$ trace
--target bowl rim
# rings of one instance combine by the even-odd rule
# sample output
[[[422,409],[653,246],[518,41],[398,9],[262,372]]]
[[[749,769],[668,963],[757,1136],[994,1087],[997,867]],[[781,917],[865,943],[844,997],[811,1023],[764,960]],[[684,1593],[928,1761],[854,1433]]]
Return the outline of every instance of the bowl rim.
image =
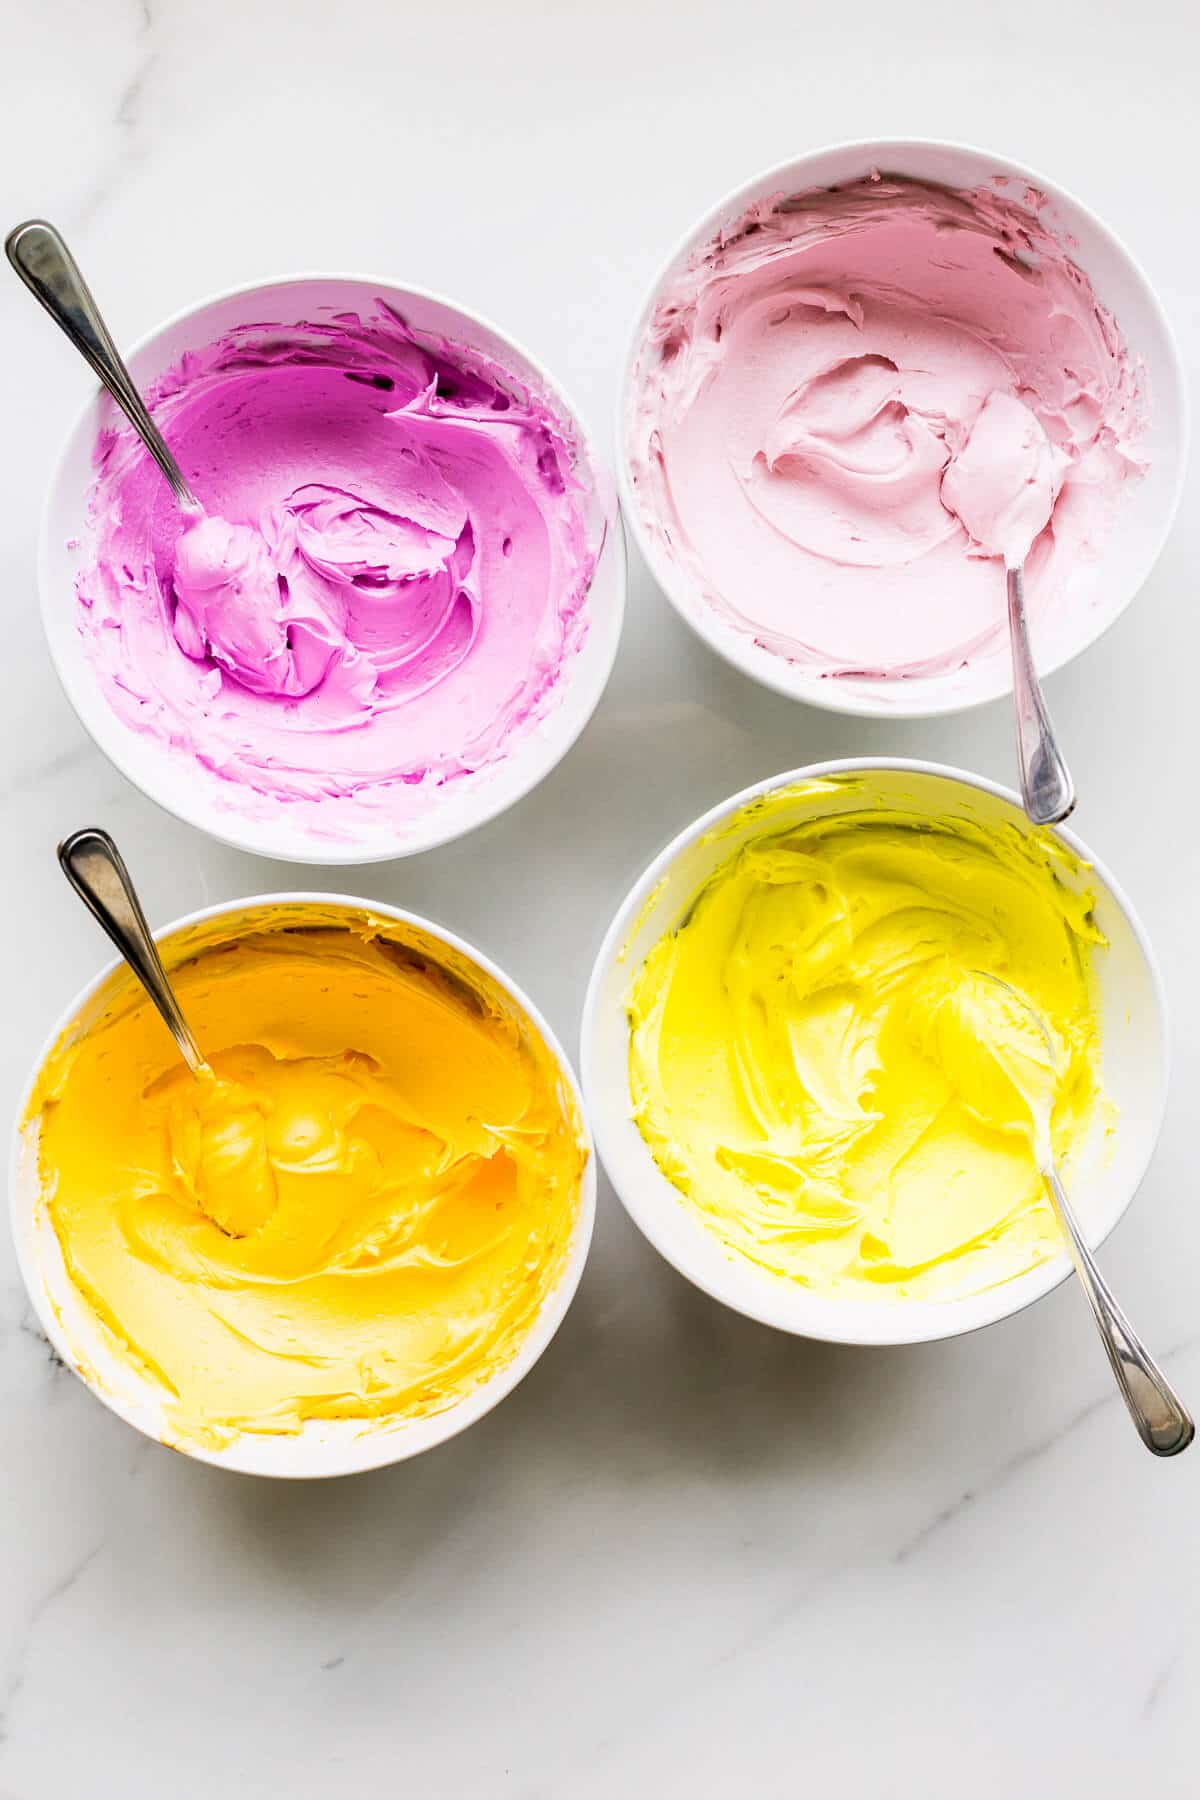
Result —
[[[616,404],[615,471],[622,512],[640,554],[673,609],[713,652],[753,681],[796,702],[844,716],[878,719],[919,720],[946,717],[1007,699],[1012,693],[1011,673],[1002,658],[1003,685],[993,691],[914,704],[905,700],[903,682],[887,690],[888,702],[845,692],[837,683],[814,683],[800,692],[786,659],[764,651],[748,633],[734,634],[706,607],[691,605],[683,592],[684,582],[663,558],[645,526],[638,494],[630,473],[626,417],[635,366],[650,314],[666,279],[684,257],[770,183],[786,187],[804,179],[804,168],[830,157],[862,156],[869,163],[909,152],[942,152],[993,163],[994,174],[1025,182],[1053,201],[1074,209],[1111,246],[1141,290],[1160,333],[1179,423],[1173,483],[1158,541],[1138,583],[1112,615],[1074,649],[1047,657],[1039,669],[1043,676],[1055,674],[1100,641],[1125,614],[1152,575],[1175,528],[1190,459],[1192,416],[1190,385],[1176,333],[1158,293],[1124,239],[1071,190],[1023,162],[965,140],[920,136],[839,139],[765,167],[730,189],[679,235],[653,274],[622,350]]]
[[[224,1451],[166,1441],[147,1425],[124,1395],[109,1392],[88,1377],[53,1305],[26,1225],[35,1224],[41,1195],[24,1174],[37,1120],[26,1121],[39,1075],[59,1038],[123,963],[120,957],[110,959],[59,1015],[35,1057],[21,1094],[12,1130],[9,1163],[9,1223],[22,1283],[39,1323],[57,1354],[93,1397],[151,1441],[187,1457],[225,1470],[286,1480],[327,1479],[364,1472],[408,1460],[451,1440],[497,1406],[530,1372],[557,1333],[578,1289],[591,1246],[596,1214],[597,1158],[580,1079],[561,1041],[531,997],[494,960],[468,940],[427,917],[392,904],[337,892],[284,890],[214,903],[181,916],[152,934],[160,946],[179,933],[212,920],[235,917],[256,907],[290,905],[344,908],[417,928],[462,956],[493,979],[537,1028],[575,1104],[586,1160],[580,1177],[578,1210],[570,1251],[559,1277],[513,1356],[483,1383],[446,1410],[414,1421],[423,1428],[421,1442],[411,1444],[403,1427],[364,1428],[337,1447],[336,1466],[322,1466],[333,1458],[328,1448],[315,1448],[311,1466],[280,1468],[265,1466],[255,1453],[276,1440],[244,1431]]]
[[[443,846],[498,818],[530,794],[569,753],[588,724],[607,688],[620,646],[627,602],[628,576],[627,543],[615,479],[593,431],[570,393],[524,343],[484,314],[437,290],[370,273],[315,269],[253,279],[217,289],[171,313],[125,347],[122,356],[130,362],[164,336],[213,308],[268,290],[322,283],[377,289],[383,298],[408,297],[420,304],[446,309],[515,353],[558,406],[573,429],[605,522],[588,588],[589,599],[602,557],[612,556],[614,597],[605,622],[611,640],[593,675],[591,690],[582,690],[571,711],[569,729],[554,759],[531,758],[531,773],[503,800],[475,806],[466,821],[415,834],[412,842],[378,847],[322,839],[310,832],[303,853],[254,841],[255,820],[247,818],[238,830],[235,812],[212,820],[199,818],[189,803],[190,784],[181,780],[170,801],[140,770],[138,756],[129,753],[129,736],[106,705],[92,708],[60,654],[50,622],[58,609],[50,566],[55,540],[52,521],[75,440],[87,429],[89,416],[103,390],[96,381],[73,413],[54,459],[40,508],[37,543],[36,576],[43,637],[60,686],[84,731],[104,756],[133,787],[168,814],[228,847],[277,861],[325,867],[361,866],[401,859]],[[557,707],[565,706],[572,691],[569,672]],[[81,498],[81,522],[86,523],[86,492]],[[477,791],[481,800],[489,791],[486,784]]]
[[[761,796],[792,785],[836,775],[865,775],[884,771],[926,777],[975,790],[1023,812],[1020,796],[1004,785],[970,771],[924,759],[875,757],[827,760],[766,777],[713,806],[681,831],[652,859],[621,900],[604,935],[589,978],[580,1027],[580,1074],[597,1150],[613,1190],[634,1223],[664,1259],[694,1285],[734,1311],[792,1335],[822,1341],[880,1348],[953,1339],[1017,1315],[1062,1284],[1074,1268],[1067,1250],[1010,1281],[960,1299],[888,1306],[881,1301],[878,1318],[888,1329],[869,1336],[823,1317],[816,1325],[802,1316],[816,1298],[796,1284],[749,1281],[736,1255],[727,1254],[728,1284],[711,1277],[663,1226],[666,1179],[644,1152],[657,1179],[640,1182],[636,1193],[626,1192],[611,1173],[608,1146],[628,1108],[628,1075],[619,1098],[606,1099],[596,1064],[604,988],[654,889],[683,851]],[[1144,1182],[1160,1139],[1170,1085],[1172,1046],[1165,987],[1159,962],[1140,918],[1120,883],[1077,834],[1063,826],[1046,829],[1088,866],[1128,924],[1148,974],[1153,1001],[1152,1035],[1158,1046],[1161,1074],[1155,1111],[1147,1130],[1145,1151],[1121,1205],[1101,1231],[1087,1236],[1092,1249],[1099,1248],[1122,1220]]]

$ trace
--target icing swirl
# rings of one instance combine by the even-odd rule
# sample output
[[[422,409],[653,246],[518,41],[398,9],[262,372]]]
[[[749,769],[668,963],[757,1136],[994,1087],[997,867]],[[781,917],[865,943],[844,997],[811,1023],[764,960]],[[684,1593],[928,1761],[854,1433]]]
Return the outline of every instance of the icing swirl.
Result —
[[[228,803],[251,814],[283,804],[319,830],[335,832],[363,813],[402,821],[422,812],[444,784],[472,777],[504,758],[554,702],[561,673],[583,639],[587,590],[595,560],[589,478],[569,429],[545,403],[474,352],[418,338],[380,304],[378,316],[281,327],[247,326],[179,364],[150,393],[156,416],[206,511],[202,519],[181,519],[150,458],[126,429],[103,437],[91,506],[91,552],[79,576],[80,623],[102,690],[122,719],[223,784]]]
[[[817,677],[874,681],[954,674],[967,660],[1005,653],[1004,585],[988,558],[1031,554],[1026,593],[1039,611],[1072,595],[1110,524],[1123,482],[1141,472],[1145,420],[1137,365],[1084,274],[1041,218],[1042,196],[959,192],[900,177],[874,176],[845,186],[764,200],[730,225],[664,285],[638,351],[627,395],[626,446],[640,517],[661,555],[728,624]]]
[[[198,1083],[180,1062],[153,1008],[124,972],[113,978],[101,1013],[51,1051],[31,1105],[45,1202],[71,1278],[121,1365],[158,1385],[173,1442],[214,1446],[243,1433],[295,1433],[310,1419],[400,1420],[446,1409],[515,1355],[561,1273],[572,1242],[585,1157],[574,1109],[551,1051],[493,980],[449,948],[367,915],[337,925],[318,908],[282,905],[192,929],[172,978],[214,1072]]]
[[[933,1299],[958,1297],[1010,1279],[1058,1252],[1062,1244],[1033,1150],[1042,1114],[1050,1115],[1059,1164],[1070,1168],[1099,1105],[1099,1026],[1091,996],[1090,955],[1101,942],[1077,863],[1056,841],[882,810],[838,813],[772,834],[771,814],[792,799],[786,789],[755,805],[764,831],[715,868],[675,929],[649,950],[630,991],[630,1086],[637,1123],[658,1165],[731,1252],[823,1294]],[[1000,977],[1047,1020],[1057,1052],[1052,1063],[1026,1008],[989,977]]]

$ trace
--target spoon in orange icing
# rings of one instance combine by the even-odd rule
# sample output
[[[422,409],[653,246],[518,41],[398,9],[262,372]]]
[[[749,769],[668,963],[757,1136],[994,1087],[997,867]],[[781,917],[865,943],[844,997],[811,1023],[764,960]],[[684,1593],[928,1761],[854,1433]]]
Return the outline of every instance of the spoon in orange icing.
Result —
[[[73,833],[58,846],[58,859],[67,878],[129,966],[168,1027],[196,1083],[171,1116],[169,1125],[174,1169],[196,1205],[229,1237],[244,1237],[259,1229],[275,1211],[277,1200],[276,1177],[267,1152],[264,1111],[251,1090],[219,1077],[203,1054],[172,989],[128,870],[111,835],[89,826]]]

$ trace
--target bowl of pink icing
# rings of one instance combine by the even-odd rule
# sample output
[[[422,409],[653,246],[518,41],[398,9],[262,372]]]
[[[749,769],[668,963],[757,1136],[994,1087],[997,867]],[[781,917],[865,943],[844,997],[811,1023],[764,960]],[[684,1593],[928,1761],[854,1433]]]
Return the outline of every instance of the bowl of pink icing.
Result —
[[[183,516],[153,463],[105,395],[93,395],[72,430],[48,498],[39,563],[43,613],[52,654],[69,697],[97,743],[138,787],[177,815],[235,846],[281,858],[335,864],[406,855],[446,841],[494,816],[530,790],[568,750],[598,701],[615,657],[624,606],[624,547],[612,488],[571,405],[532,357],[475,315],[430,294],[369,278],[309,276],[253,285],[190,308],[137,344],[127,360],[204,511]]]
[[[1035,173],[981,151],[934,141],[843,144],[768,171],[710,211],[672,254],[640,313],[626,363],[620,418],[622,509],[655,576],[682,617],[726,659],[773,689],[837,711],[876,716],[930,716],[1002,696],[1011,687],[1004,562],[1024,560],[1032,637],[1040,670],[1055,670],[1097,638],[1133,598],[1157,560],[1179,501],[1188,437],[1186,389],[1172,332],[1152,289],[1124,247],[1084,206]]]

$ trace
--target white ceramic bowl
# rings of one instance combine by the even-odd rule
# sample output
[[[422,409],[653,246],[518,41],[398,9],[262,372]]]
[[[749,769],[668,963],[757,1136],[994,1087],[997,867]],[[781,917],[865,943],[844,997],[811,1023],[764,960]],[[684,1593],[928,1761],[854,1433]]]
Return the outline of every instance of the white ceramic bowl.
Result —
[[[531,1000],[497,965],[472,945],[417,915],[378,902],[331,894],[288,892],[214,906],[188,915],[155,934],[169,972],[180,935],[211,922],[216,936],[228,921],[283,904],[310,907],[314,922],[333,923],[366,913],[401,927],[410,941],[436,954],[442,946],[472,962],[498,985],[545,1043],[558,1064],[564,1087],[576,1108],[587,1153],[572,1244],[560,1276],[515,1357],[457,1403],[434,1416],[371,1427],[355,1420],[310,1421],[296,1437],[276,1437],[246,1432],[222,1450],[187,1447],[186,1453],[217,1466],[259,1475],[308,1479],[354,1473],[404,1460],[453,1437],[493,1408],[533,1367],[561,1324],[580,1280],[593,1231],[596,1185],[595,1158],[576,1079],[564,1050]],[[38,1118],[22,1127],[40,1068],[64,1031],[85,1029],[132,977],[121,962],[110,963],[65,1011],[42,1048],[22,1097],[14,1137],[10,1175],[11,1219],[20,1270],[40,1323],[59,1354],[95,1394],[119,1416],[156,1440],[165,1436],[160,1392],[111,1353],[105,1335],[65,1270],[59,1242],[42,1200],[37,1168]]]
[[[583,1012],[581,1069],[592,1125],[606,1171],[630,1215],[663,1256],[692,1282],[737,1311],[786,1331],[812,1338],[869,1345],[910,1343],[954,1336],[1014,1314],[1058,1285],[1071,1270],[1066,1252],[1022,1276],[981,1294],[947,1301],[854,1300],[818,1296],[727,1251],[656,1165],[633,1119],[629,1091],[626,995],[646,953],[679,918],[715,865],[763,828],[753,817],[735,829],[728,822],[758,796],[813,778],[843,773],[861,778],[857,792],[796,797],[793,814],[772,812],[772,830],[831,813],[898,805],[934,818],[965,817],[1028,834],[1033,831],[1016,795],[983,779],[932,764],[890,759],[863,764],[845,761],[816,765],[763,781],[722,803],[684,830],[647,869],[622,903],[597,957]],[[1105,1143],[1103,1120],[1097,1119],[1077,1166],[1072,1191],[1089,1243],[1100,1244],[1130,1203],[1146,1171],[1159,1133],[1167,1089],[1168,1052],[1162,982],[1145,932],[1113,878],[1074,835],[1063,829],[1057,835],[1090,867],[1086,883],[1096,892],[1096,919],[1110,946],[1096,957],[1102,1024],[1103,1087],[1119,1111],[1114,1141]]]
[[[717,613],[647,525],[646,502],[631,480],[628,416],[638,357],[646,328],[663,289],[718,232],[738,220],[752,204],[775,194],[797,193],[859,179],[875,169],[959,188],[994,187],[1000,179],[1038,189],[1048,200],[1040,221],[1068,243],[1070,254],[1088,276],[1098,297],[1117,319],[1131,352],[1142,359],[1149,404],[1148,474],[1125,491],[1098,564],[1081,573],[1071,602],[1036,620],[1038,661],[1043,674],[1057,669],[1097,639],[1118,618],[1148,577],[1168,535],[1181,496],[1189,438],[1187,383],[1171,327],[1150,284],[1124,245],[1082,203],[1042,175],[1003,156],[945,141],[905,139],[852,142],[820,150],[766,171],[725,198],[691,229],[666,261],[639,314],[626,357],[618,422],[618,470],[624,516],[656,578],[681,617],[722,657],[771,689],[826,709],[861,716],[923,717],[961,710],[1010,692],[1011,672],[1005,642],[961,671],[889,683],[844,677],[832,682],[764,648]],[[998,574],[997,618],[1003,618],[1003,581]]]
[[[292,818],[286,805],[250,816],[238,810],[228,782],[125,725],[99,688],[79,631],[75,582],[87,554],[85,500],[94,478],[93,453],[98,430],[123,422],[110,399],[98,388],[76,418],[53,476],[43,516],[39,560],[39,584],[44,625],[52,658],[69,700],[99,747],[131,782],[168,811],[220,840],[256,854],[329,866],[401,857],[447,842],[502,812],[532,789],[562,758],[585,726],[605,687],[618,648],[625,598],[625,547],[613,487],[572,404],[532,356],[480,316],[426,291],[367,276],[316,274],[260,282],[220,294],[178,314],[137,343],[126,358],[135,380],[144,388],[176,363],[185,352],[207,347],[236,326],[265,321],[289,324],[342,311],[371,310],[380,298],[396,309],[413,328],[480,351],[549,404],[575,443],[580,471],[593,492],[589,524],[600,551],[586,603],[588,627],[582,644],[566,665],[544,715],[497,766],[431,793],[427,812],[400,825],[353,823],[339,836],[307,829]]]

